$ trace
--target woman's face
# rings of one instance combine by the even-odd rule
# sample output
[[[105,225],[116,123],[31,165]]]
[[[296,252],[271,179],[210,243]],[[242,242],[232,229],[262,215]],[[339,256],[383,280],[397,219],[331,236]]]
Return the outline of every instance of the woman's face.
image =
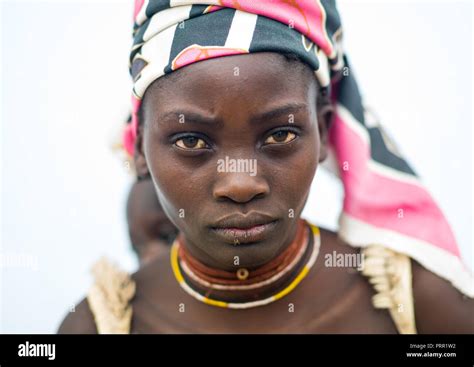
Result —
[[[281,55],[270,53],[257,53],[212,59],[192,64],[156,81],[148,88],[143,101],[141,117],[144,123],[139,132],[136,161],[138,168],[149,172],[155,184],[163,210],[184,235],[187,249],[204,264],[226,270],[234,270],[241,267],[254,268],[271,260],[289,245],[296,233],[296,224],[303,208],[319,161],[325,157],[325,145],[319,139],[326,140],[327,113],[323,115],[317,109],[317,82],[310,68],[296,61],[290,61]]]

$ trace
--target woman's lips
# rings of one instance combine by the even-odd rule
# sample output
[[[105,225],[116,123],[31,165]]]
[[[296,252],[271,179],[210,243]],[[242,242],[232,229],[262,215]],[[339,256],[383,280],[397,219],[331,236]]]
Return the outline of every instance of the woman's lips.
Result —
[[[274,221],[264,224],[255,225],[247,228],[228,227],[222,228],[211,228],[211,231],[218,237],[225,242],[236,245],[254,242],[258,242],[264,240],[271,232],[274,228],[278,220],[274,220]]]

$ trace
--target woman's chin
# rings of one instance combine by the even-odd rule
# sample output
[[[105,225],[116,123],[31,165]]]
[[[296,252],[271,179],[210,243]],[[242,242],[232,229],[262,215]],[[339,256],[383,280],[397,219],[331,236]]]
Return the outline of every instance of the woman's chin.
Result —
[[[229,244],[225,242],[218,242],[214,251],[206,251],[212,258],[215,266],[223,270],[232,271],[241,268],[253,269],[266,264],[277,256],[285,246],[281,237],[280,237],[278,242],[272,238],[265,239],[265,240],[237,245]]]

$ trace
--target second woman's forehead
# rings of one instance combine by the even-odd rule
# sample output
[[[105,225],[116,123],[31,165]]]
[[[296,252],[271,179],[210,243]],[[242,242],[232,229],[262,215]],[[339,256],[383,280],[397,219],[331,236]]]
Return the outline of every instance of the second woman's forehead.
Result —
[[[185,111],[200,111],[211,118],[223,117],[227,114],[254,114],[284,107],[289,105],[300,106],[305,104],[309,105],[315,101],[317,84],[314,75],[308,67],[296,61],[288,61],[283,56],[271,53],[255,54],[224,57],[196,63],[176,71],[170,75],[157,80],[146,93],[144,101],[145,117],[160,120],[181,109],[185,117]]]

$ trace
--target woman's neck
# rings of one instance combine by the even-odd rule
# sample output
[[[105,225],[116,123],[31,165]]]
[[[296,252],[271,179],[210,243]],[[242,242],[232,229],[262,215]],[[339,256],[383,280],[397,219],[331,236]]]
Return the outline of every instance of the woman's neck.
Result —
[[[189,253],[184,244],[184,238],[180,235],[176,240],[178,264],[183,277],[188,286],[201,295],[207,298],[227,302],[237,303],[258,301],[277,294],[290,284],[300,273],[312,253],[313,243],[310,227],[304,220],[300,219],[298,223],[295,237],[282,253],[269,262],[255,269],[249,270],[242,267],[233,272],[212,268],[203,264]]]

